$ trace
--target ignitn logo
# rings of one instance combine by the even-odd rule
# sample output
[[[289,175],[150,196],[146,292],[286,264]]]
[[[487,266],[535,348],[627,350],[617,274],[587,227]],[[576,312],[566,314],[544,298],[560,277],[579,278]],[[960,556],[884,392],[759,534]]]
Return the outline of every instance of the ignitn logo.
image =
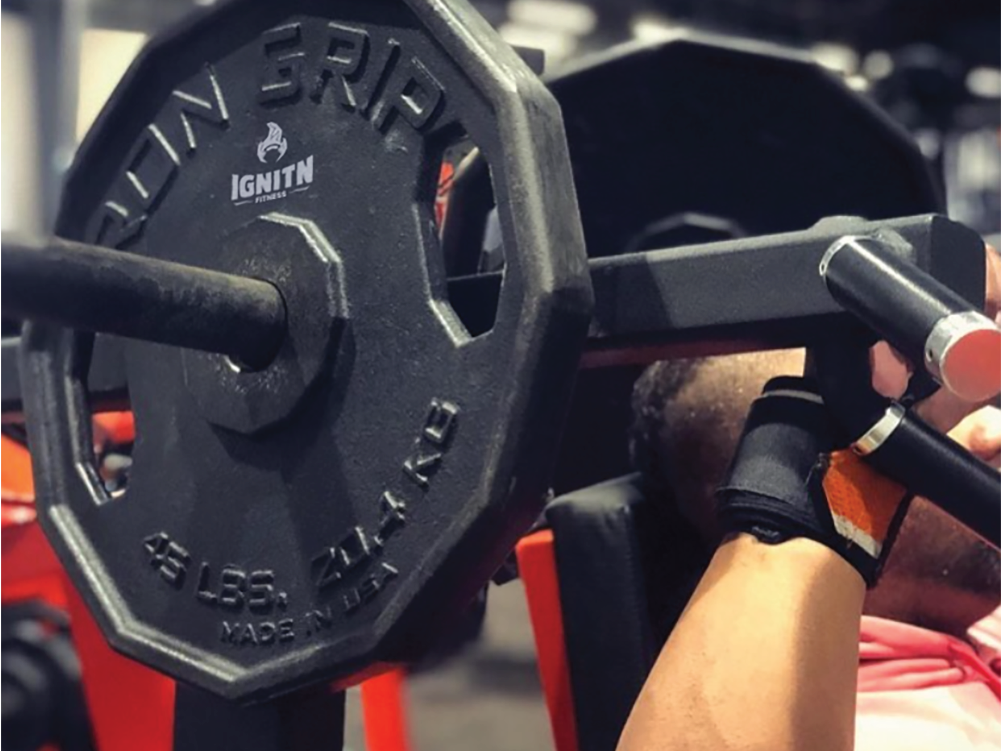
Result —
[[[304,159],[280,168],[253,174],[232,174],[231,199],[236,206],[250,203],[263,203],[284,198],[290,193],[295,193],[307,190],[314,180],[314,156],[310,155]],[[277,164],[285,155],[288,150],[288,142],[280,126],[269,121],[267,135],[258,142],[256,152],[258,160],[264,164],[273,163]]]
[[[277,156],[274,160],[274,163],[280,161],[286,153],[288,146],[287,139],[284,139],[282,129],[276,123],[271,122],[267,123],[268,133],[266,137],[258,143],[257,150],[257,155],[260,162],[264,164],[268,164],[268,154],[271,152],[277,152]]]

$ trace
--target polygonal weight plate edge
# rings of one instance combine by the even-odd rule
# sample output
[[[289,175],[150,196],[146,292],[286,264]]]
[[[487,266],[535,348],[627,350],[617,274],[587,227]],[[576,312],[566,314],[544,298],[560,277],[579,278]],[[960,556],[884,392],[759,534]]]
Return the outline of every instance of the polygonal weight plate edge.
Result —
[[[578,185],[589,251],[594,257],[625,253],[628,243],[616,244],[623,220],[651,220],[687,212],[705,211],[712,216],[734,220],[754,235],[806,229],[828,214],[849,214],[878,219],[942,210],[942,198],[927,160],[907,133],[875,104],[805,54],[779,45],[686,29],[664,40],[626,43],[558,70],[545,79],[564,108],[575,171],[583,164]],[[834,113],[840,126],[846,119],[858,125],[868,143],[881,142],[886,150],[878,162],[893,178],[894,193],[866,194],[866,164],[845,165],[843,182],[830,178],[831,159],[821,160],[824,180],[856,186],[854,200],[828,196],[833,192],[822,186],[811,193],[799,176],[796,194],[766,170],[758,173],[763,158],[747,157],[754,169],[734,170],[718,193],[729,199],[705,198],[707,205],[683,200],[669,187],[662,213],[637,218],[620,209],[621,219],[611,220],[605,216],[619,207],[613,199],[602,200],[608,189],[592,189],[589,180],[616,187],[624,205],[633,200],[646,180],[636,182],[637,189],[624,190],[621,175],[601,166],[620,144],[606,137],[608,122],[595,102],[618,111],[644,90],[646,77],[661,76],[692,81],[663,98],[664,104],[641,109],[656,124],[676,110],[668,109],[673,97],[687,114],[697,102],[718,127],[698,131],[683,158],[677,155],[687,142],[674,131],[666,146],[651,145],[644,148],[653,155],[641,164],[661,166],[667,162],[676,168],[674,185],[714,189],[714,181],[701,170],[722,170],[716,153],[733,156],[734,148],[715,149],[715,139],[745,139],[745,125],[764,156],[773,152],[764,146],[784,147],[781,130],[776,136],[758,124],[770,122],[771,113],[753,113],[750,126],[742,109],[728,110],[730,104],[719,85],[705,83],[705,74],[691,76],[709,61],[727,66],[727,75],[708,71],[711,82],[739,86],[743,76],[766,87],[768,80],[791,83],[797,93],[809,91],[825,101],[824,113]],[[758,184],[788,196],[820,194],[837,204],[824,211],[815,198],[803,202],[811,208],[809,217],[797,208],[793,222],[788,208],[755,205],[764,221],[746,222],[748,209],[731,214],[720,207],[740,200]],[[614,75],[642,75],[605,100],[589,92],[607,87]],[[828,136],[832,131],[847,139],[855,136],[846,127],[836,131],[831,126],[827,138],[819,138],[817,148],[837,153]],[[810,122],[810,109],[793,115],[795,124]],[[804,137],[792,139],[800,150],[812,131],[803,128]],[[808,174],[809,162],[799,159],[800,175]],[[699,160],[706,153],[712,154],[710,166]],[[776,82],[773,100],[783,96]],[[636,129],[625,125],[621,131],[632,134]],[[629,229],[639,236],[642,225]],[[611,221],[616,227],[605,228],[603,223]],[[640,167],[640,176],[650,178]],[[597,139],[593,148],[588,139]]]
[[[535,160],[531,143],[512,160],[511,171],[528,171],[540,195],[530,188],[518,196],[525,211],[542,230],[538,235],[546,238],[530,259],[537,267],[523,269],[529,286],[544,280],[539,290],[531,290],[526,299],[536,299],[532,293],[541,292],[541,302],[520,311],[521,317],[542,323],[542,333],[526,345],[524,373],[531,375],[538,369],[547,374],[551,382],[562,386],[556,393],[569,393],[566,384],[572,376],[576,365],[576,343],[583,340],[589,294],[586,277],[579,274],[585,268],[580,247],[580,232],[570,184],[568,168],[559,159],[566,154],[557,111],[543,88],[536,83],[533,94],[541,94],[532,112],[510,117],[507,134],[510,140],[516,141],[540,125],[544,125],[550,141],[549,163],[543,168]],[[121,627],[122,612],[102,613],[109,604],[106,598],[87,597],[109,637],[118,649],[144,661],[155,662],[158,648]],[[537,418],[540,428],[536,435],[549,435],[557,429],[561,410],[551,397],[544,403],[532,399],[532,390],[526,381],[519,381],[521,387],[513,401],[513,412]],[[523,90],[519,96],[502,87],[497,109],[507,114],[521,109],[526,85],[531,92],[534,78],[529,75],[519,84]],[[249,688],[233,689],[231,676],[221,664],[216,666],[211,679],[214,690],[236,696]],[[509,48],[499,46],[485,61],[499,70],[496,60],[503,60],[505,65],[524,66]],[[512,475],[519,458],[533,453],[528,447],[516,452],[509,440],[505,468],[499,475]],[[543,497],[545,470],[540,468],[534,477],[522,484],[540,486],[535,490],[524,489],[527,497]],[[539,210],[528,203],[550,195],[560,196],[557,210]],[[196,682],[207,677],[197,673],[205,667],[180,668],[185,677]],[[565,178],[562,191],[554,191],[551,185],[542,186],[542,179],[559,179],[561,172]],[[562,252],[558,262],[547,264],[546,250],[558,247]],[[142,76],[141,67],[149,58],[140,58],[126,82]],[[94,571],[88,570],[75,576],[79,584],[95,584],[94,579],[86,579]],[[551,349],[545,343],[556,334],[560,334],[560,346]],[[87,149],[85,145],[77,165],[85,164]],[[252,690],[267,693],[269,688],[260,683]],[[124,83],[115,96],[128,93],[128,83]],[[161,44],[152,49],[162,52],[164,48]],[[79,555],[79,550],[62,555]],[[533,114],[536,122],[528,125]],[[96,137],[87,144],[101,141]],[[83,586],[86,595],[90,588]]]

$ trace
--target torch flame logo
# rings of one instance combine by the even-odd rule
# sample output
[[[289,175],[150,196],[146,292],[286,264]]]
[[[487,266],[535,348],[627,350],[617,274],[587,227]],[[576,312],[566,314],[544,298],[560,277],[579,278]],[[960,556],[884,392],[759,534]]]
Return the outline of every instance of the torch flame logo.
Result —
[[[269,152],[276,151],[278,156],[272,161],[276,162],[280,161],[286,153],[288,146],[287,141],[283,136],[282,128],[273,122],[267,123],[268,133],[266,137],[258,143],[257,150],[257,155],[260,162],[267,164]]]

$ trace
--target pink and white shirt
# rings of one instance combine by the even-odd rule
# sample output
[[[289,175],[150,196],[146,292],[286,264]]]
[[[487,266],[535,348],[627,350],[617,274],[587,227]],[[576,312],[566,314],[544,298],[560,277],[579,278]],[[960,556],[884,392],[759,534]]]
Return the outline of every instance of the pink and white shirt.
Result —
[[[855,751],[1001,751],[1001,612],[1000,608],[970,629],[968,642],[943,634],[903,623],[867,616],[862,618]]]

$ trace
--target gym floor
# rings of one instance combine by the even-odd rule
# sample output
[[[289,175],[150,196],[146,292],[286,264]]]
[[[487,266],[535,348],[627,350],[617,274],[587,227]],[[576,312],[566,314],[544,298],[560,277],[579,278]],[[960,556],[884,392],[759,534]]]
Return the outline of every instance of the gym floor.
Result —
[[[481,638],[442,664],[412,677],[408,682],[407,707],[412,749],[418,751],[552,751],[552,737],[536,666],[534,642],[522,584],[517,579],[500,587],[491,586],[485,623]],[[348,694],[348,715],[345,749],[361,751],[364,747],[357,690]]]

